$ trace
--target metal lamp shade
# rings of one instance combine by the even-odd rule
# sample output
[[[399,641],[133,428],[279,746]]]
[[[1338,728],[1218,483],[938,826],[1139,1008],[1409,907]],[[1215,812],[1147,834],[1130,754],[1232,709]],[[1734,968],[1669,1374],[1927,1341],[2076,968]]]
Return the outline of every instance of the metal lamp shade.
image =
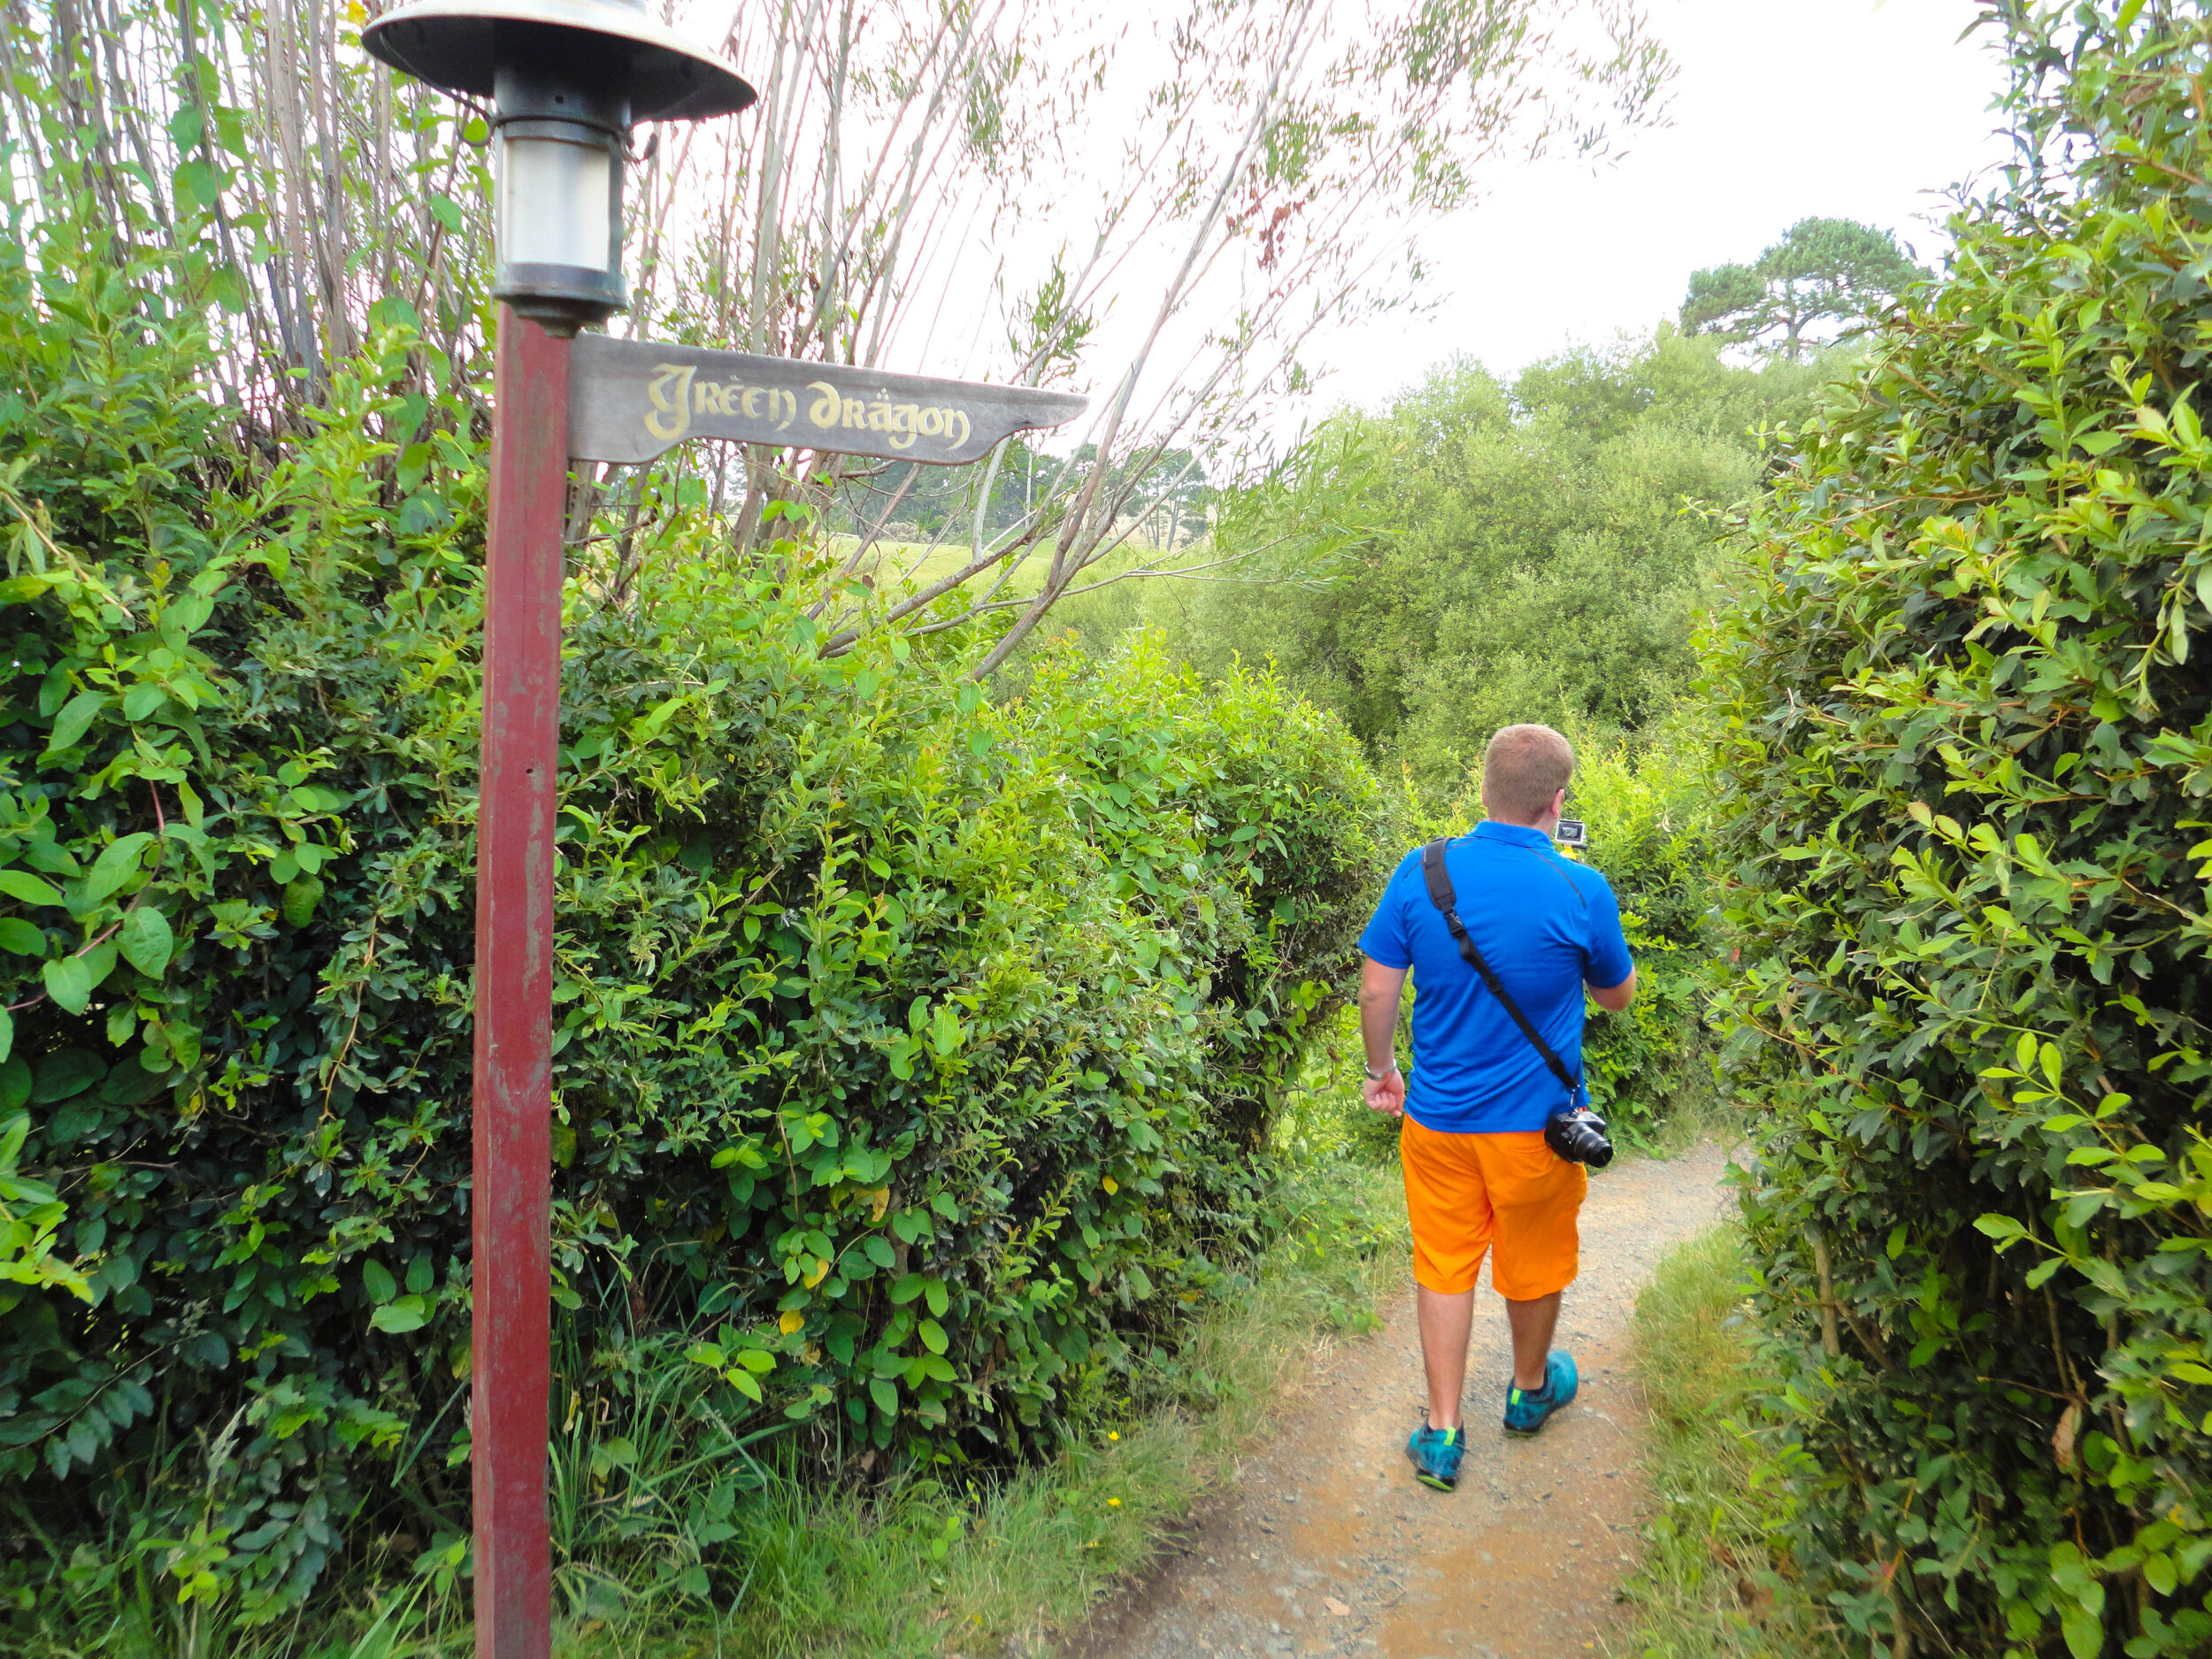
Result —
[[[368,23],[362,31],[362,45],[370,55],[442,90],[490,97],[507,25],[536,26],[526,32],[579,36],[603,83],[599,91],[627,105],[632,121],[695,120],[737,113],[756,102],[756,91],[710,49],[649,17],[641,7],[613,0],[416,0]]]
[[[361,42],[371,55],[442,90],[492,97],[496,145],[495,262],[492,296],[555,332],[567,334],[624,309],[622,181],[634,121],[696,119],[737,112],[755,102],[755,91],[712,53],[619,0],[417,0],[365,26]]]

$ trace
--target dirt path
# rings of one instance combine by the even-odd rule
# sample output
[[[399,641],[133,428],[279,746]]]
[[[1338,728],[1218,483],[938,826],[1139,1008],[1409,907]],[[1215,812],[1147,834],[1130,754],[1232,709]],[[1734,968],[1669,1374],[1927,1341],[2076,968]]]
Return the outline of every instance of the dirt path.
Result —
[[[1466,1407],[1471,1441],[1457,1492],[1440,1495],[1416,1484],[1402,1450],[1425,1405],[1425,1392],[1410,1291],[1394,1306],[1383,1332],[1342,1348],[1288,1410],[1275,1439],[1241,1464],[1228,1492],[1191,1524],[1159,1571],[1102,1609],[1066,1647],[1071,1659],[1232,1659],[1282,1654],[1386,1656],[1390,1659],[1582,1659],[1611,1626],[1616,1587],[1633,1558],[1645,1505],[1634,1455],[1643,1409],[1628,1372],[1629,1322],[1636,1295],[1668,1248],[1715,1219],[1723,1206],[1722,1155],[1709,1146],[1679,1160],[1625,1164],[1595,1176],[1582,1219],[1582,1274],[1564,1301],[1558,1342],[1575,1353],[1583,1376],[1580,1396],[1532,1440],[1508,1440],[1498,1427],[1510,1359],[1502,1310],[1485,1279],[1479,1300]]]

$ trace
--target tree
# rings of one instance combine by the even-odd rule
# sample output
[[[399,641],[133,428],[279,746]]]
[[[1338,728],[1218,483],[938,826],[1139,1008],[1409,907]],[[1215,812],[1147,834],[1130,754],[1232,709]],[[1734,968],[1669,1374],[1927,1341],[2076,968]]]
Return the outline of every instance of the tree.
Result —
[[[1226,553],[1251,544],[1266,549],[1248,572],[1273,580],[1175,584],[1148,595],[1150,616],[1202,671],[1225,675],[1233,660],[1273,660],[1295,690],[1343,716],[1381,768],[1446,801],[1463,791],[1491,730],[1517,720],[1551,720],[1594,735],[1636,734],[1665,715],[1694,676],[1690,623],[1702,603],[1717,525],[1684,502],[1729,505],[1755,490],[1765,462],[1748,431],[1802,411],[1818,371],[1778,361],[1750,371],[1720,361],[1720,343],[1662,327],[1652,339],[1609,350],[1574,349],[1532,365],[1506,386],[1466,360],[1443,366],[1385,411],[1333,421],[1307,455],[1301,496],[1255,503],[1256,491],[1225,491],[1214,538]],[[1099,647],[1113,641],[1078,610],[1068,616]],[[1310,548],[1338,548],[1334,564],[1315,572]]]
[[[823,567],[817,620],[833,654],[879,626],[946,630],[995,612],[1010,622],[975,668],[991,672],[1054,603],[1090,582],[1150,571],[1120,554],[1158,503],[1195,482],[1250,471],[1276,406],[1311,388],[1299,355],[1312,334],[1417,296],[1412,234],[1473,196],[1493,169],[1554,148],[1602,156],[1618,132],[1649,121],[1672,67],[1633,10],[1608,0],[1290,0],[1278,6],[1179,0],[1076,22],[1042,0],[772,1],[741,9],[725,43],[762,96],[741,119],[641,133],[628,206],[632,309],[616,331],[846,364],[945,372],[1088,391],[1100,466],[1038,465],[1018,522],[991,522],[1009,452],[979,462],[968,513],[943,513],[949,544],[890,571],[875,534],[916,518],[899,493],[913,469],[773,446],[693,445],[645,468],[587,475],[570,521],[580,559],[609,563],[593,589],[611,603],[635,592],[631,568],[680,516],[723,516],[735,557],[749,557],[772,503],[806,501],[862,532],[848,559]],[[81,0],[0,19],[0,78],[15,190],[48,201],[88,188],[123,249],[188,249],[202,260],[234,404],[252,442],[299,426],[379,316],[420,324],[426,344],[410,370],[423,422],[386,435],[403,454],[433,442],[456,396],[479,437],[488,378],[483,122],[363,58],[355,8],[277,1],[240,15],[211,1]],[[1079,142],[1110,119],[1112,142]]]
[[[1730,264],[1694,272],[1679,315],[1685,333],[1714,334],[1731,343],[1750,345],[1797,359],[1811,346],[1856,334],[1878,308],[1926,274],[1899,245],[1892,233],[1846,219],[1812,217],[1801,219],[1750,265]],[[1832,333],[1822,334],[1823,324],[1839,325]]]

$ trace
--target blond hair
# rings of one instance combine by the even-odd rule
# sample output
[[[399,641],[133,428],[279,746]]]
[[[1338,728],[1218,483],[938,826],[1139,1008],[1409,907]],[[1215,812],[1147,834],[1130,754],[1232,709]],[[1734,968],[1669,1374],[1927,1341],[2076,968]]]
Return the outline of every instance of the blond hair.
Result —
[[[1559,791],[1568,786],[1574,766],[1573,750],[1565,737],[1547,725],[1525,724],[1502,727],[1490,740],[1485,753],[1481,794],[1487,812],[1501,820],[1532,825],[1549,810]]]

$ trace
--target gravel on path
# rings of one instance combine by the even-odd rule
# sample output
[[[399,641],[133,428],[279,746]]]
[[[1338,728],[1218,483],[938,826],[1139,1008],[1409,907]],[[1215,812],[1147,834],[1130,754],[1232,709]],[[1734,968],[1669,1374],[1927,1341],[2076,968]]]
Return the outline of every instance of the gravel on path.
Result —
[[[1223,1494],[1184,1527],[1154,1571],[1106,1602],[1062,1645],[1066,1659],[1244,1659],[1244,1655],[1323,1655],[1386,1659],[1581,1659],[1613,1628],[1617,1586],[1632,1565],[1647,1505],[1637,1460],[1645,1410],[1630,1372],[1631,1318],[1637,1295],[1668,1248],[1719,1218],[1724,1156],[1709,1145],[1676,1160],[1625,1162],[1594,1175],[1581,1220],[1581,1276],[1565,1294],[1557,1343],[1574,1353],[1583,1377],[1578,1398],[1529,1440],[1505,1437],[1500,1425],[1510,1356],[1502,1308],[1486,1281],[1479,1294],[1465,1408],[1470,1442],[1457,1491],[1443,1495],[1417,1484],[1402,1451],[1426,1404],[1410,1285],[1378,1334],[1343,1348],[1291,1402],[1270,1440],[1240,1464]]]

